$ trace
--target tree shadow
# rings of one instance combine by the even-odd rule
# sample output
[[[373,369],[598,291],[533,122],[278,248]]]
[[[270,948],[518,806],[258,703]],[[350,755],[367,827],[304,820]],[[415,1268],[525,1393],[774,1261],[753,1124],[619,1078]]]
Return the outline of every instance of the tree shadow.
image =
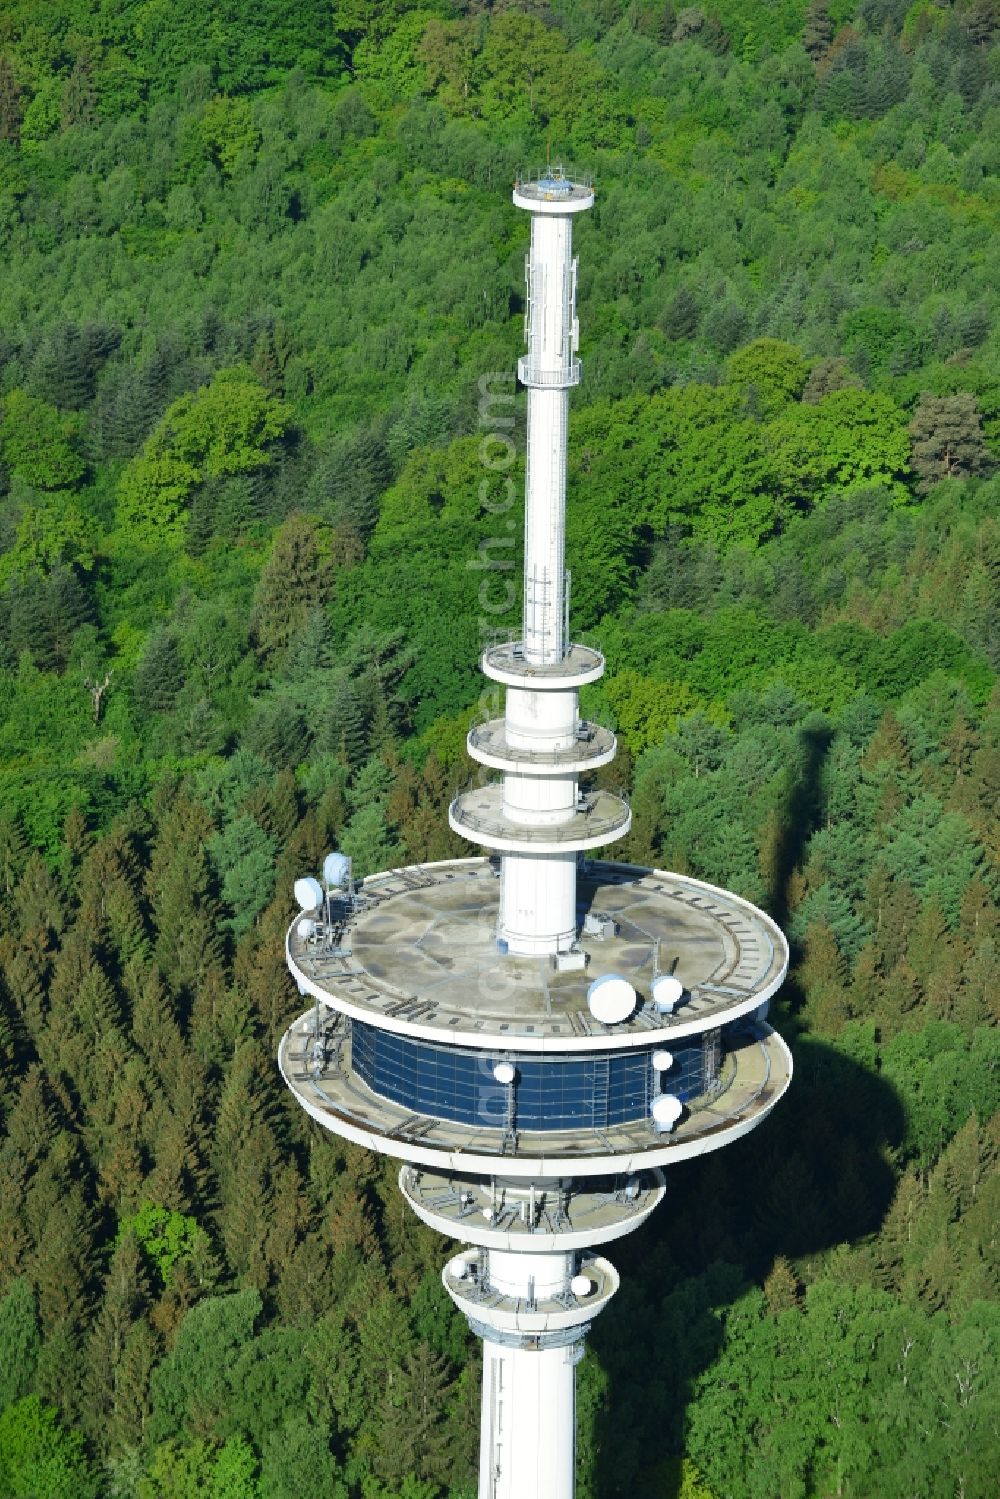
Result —
[[[902,1139],[905,1112],[892,1086],[831,1046],[806,1037],[794,1041],[796,1076],[787,1098],[763,1126],[727,1149],[667,1171],[667,1199],[642,1229],[611,1247],[623,1284],[610,1309],[595,1323],[588,1341],[610,1385],[596,1417],[591,1446],[596,1452],[594,1493],[601,1499],[678,1499],[681,1474],[671,1455],[684,1452],[685,1415],[695,1381],[720,1353],[723,1339],[722,1311],[751,1284],[762,1282],[778,1256],[799,1261],[878,1231],[896,1187],[887,1152]]]

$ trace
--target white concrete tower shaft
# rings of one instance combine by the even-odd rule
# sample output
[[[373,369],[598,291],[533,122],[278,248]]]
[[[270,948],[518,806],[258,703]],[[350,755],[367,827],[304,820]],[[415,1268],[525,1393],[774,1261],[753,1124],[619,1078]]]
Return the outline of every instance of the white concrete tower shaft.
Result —
[[[513,202],[531,213],[531,242],[526,264],[525,356],[519,361],[518,376],[528,390],[524,554],[523,658],[527,668],[543,668],[546,679],[508,685],[506,705],[506,744],[525,753],[522,761],[505,771],[502,812],[511,825],[524,827],[536,841],[550,828],[554,841],[531,850],[503,854],[499,935],[511,952],[544,954],[567,950],[576,940],[576,852],[561,847],[557,830],[569,824],[577,814],[579,789],[576,770],[552,762],[567,758],[578,738],[578,691],[573,669],[567,661],[569,588],[565,565],[567,435],[570,388],[579,382],[576,266],[572,251],[573,215],[593,205],[593,191],[554,173],[536,183],[518,185]]]
[[[503,772],[503,780],[457,796],[448,812],[450,825],[472,841],[502,854],[498,936],[501,951],[516,956],[557,956],[577,947],[577,856],[626,834],[631,818],[627,804],[607,790],[582,793],[578,777],[610,762],[616,750],[612,731],[579,720],[579,687],[599,679],[605,667],[600,652],[568,640],[569,587],[565,564],[566,473],[569,391],[580,379],[576,309],[576,265],[572,253],[572,216],[593,206],[593,188],[554,169],[538,180],[516,184],[513,203],[531,214],[531,240],[526,265],[525,355],[518,362],[518,376],[528,392],[523,631],[520,641],[488,648],[483,657],[484,673],[507,688],[505,717],[471,729],[467,746],[472,759]]]
[[[588,1253],[516,1251],[491,1247],[464,1252],[450,1260],[443,1273],[444,1286],[484,1344],[479,1488],[478,1499],[573,1499],[575,1491],[576,1422],[575,1368],[583,1353],[583,1341],[591,1323],[618,1289],[619,1277],[609,1260]],[[501,1231],[494,1236],[499,1243],[510,1238]]]
[[[569,388],[579,380],[579,365],[574,359],[578,341],[575,301],[576,264],[572,256],[572,215],[537,211],[549,205],[532,203],[531,246],[526,263],[526,309],[525,326],[528,354],[519,362],[519,374],[528,391],[524,569],[524,648],[526,660],[536,665],[561,662],[567,642],[565,556],[566,465]]]

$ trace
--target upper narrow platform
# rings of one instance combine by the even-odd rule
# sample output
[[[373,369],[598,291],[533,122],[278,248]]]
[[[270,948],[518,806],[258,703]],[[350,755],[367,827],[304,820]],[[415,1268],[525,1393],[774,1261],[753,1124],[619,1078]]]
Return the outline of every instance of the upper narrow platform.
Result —
[[[475,760],[494,769],[517,771],[529,769],[537,774],[552,774],[585,773],[610,762],[616,753],[616,737],[609,728],[587,722],[580,723],[575,743],[568,748],[553,750],[530,749],[510,745],[506,738],[506,719],[495,719],[474,726],[468,733],[467,752]]]
[[[449,823],[454,831],[480,846],[506,852],[580,852],[603,846],[625,835],[631,823],[631,812],[625,800],[603,789],[581,794],[575,812],[563,821],[540,824],[526,824],[509,818],[504,807],[504,784],[497,782],[472,789],[455,797],[449,808]]]
[[[530,1189],[521,1183],[432,1171],[418,1166],[403,1165],[398,1176],[400,1191],[415,1214],[436,1231],[464,1242],[516,1252],[561,1252],[586,1249],[615,1240],[634,1231],[647,1219],[665,1196],[665,1180],[661,1169],[628,1177],[532,1182]]]
[[[487,677],[504,685],[535,690],[573,690],[598,680],[604,674],[605,660],[598,650],[579,644],[570,644],[560,661],[539,663],[527,660],[523,641],[500,643],[487,649],[482,656],[481,669]]]

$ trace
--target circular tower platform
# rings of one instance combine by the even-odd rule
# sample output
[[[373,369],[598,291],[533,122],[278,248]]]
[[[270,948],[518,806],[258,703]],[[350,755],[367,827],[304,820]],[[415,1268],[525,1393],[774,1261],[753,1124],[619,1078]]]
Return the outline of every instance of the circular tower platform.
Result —
[[[287,939],[287,960],[301,991],[320,1003],[291,1025],[280,1046],[280,1064],[287,1083],[313,1118],[347,1139],[445,1174],[532,1180],[604,1176],[645,1170],[716,1149],[752,1129],[778,1101],[791,1077],[791,1055],[764,1019],[767,1003],[784,978],[788,950],[778,927],[751,903],[689,877],[602,861],[585,862],[578,879],[580,938],[570,969],[549,955],[519,957],[497,951],[499,883],[490,859],[469,859],[393,870],[367,879],[354,901],[334,902],[328,924],[319,909],[308,919],[317,930],[303,937],[294,922]],[[610,973],[626,979],[637,993],[634,1012],[614,1025],[601,1024],[587,1002],[592,981]],[[679,980],[683,995],[670,1013],[661,1013],[653,997],[653,978],[666,973]],[[653,1100],[664,1091],[679,1099],[683,1112],[667,1134],[651,1115]],[[513,1068],[513,1083],[496,1080],[501,1062]]]

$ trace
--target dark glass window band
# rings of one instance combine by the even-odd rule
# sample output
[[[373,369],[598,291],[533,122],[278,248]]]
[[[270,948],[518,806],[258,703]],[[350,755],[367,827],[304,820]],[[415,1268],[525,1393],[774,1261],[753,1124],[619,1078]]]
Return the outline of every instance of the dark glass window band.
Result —
[[[701,1036],[670,1047],[674,1065],[664,1074],[654,1072],[651,1059],[654,1048],[611,1053],[569,1054],[557,1057],[505,1052],[503,1058],[515,1066],[514,1103],[517,1130],[563,1130],[606,1127],[647,1118],[654,1094],[667,1091],[685,1102],[704,1093],[717,1075],[721,1049],[707,1050]],[[496,1080],[493,1070],[501,1054],[442,1046],[379,1029],[355,1019],[352,1025],[352,1069],[377,1094],[415,1113],[476,1126],[502,1129],[507,1121],[508,1088]]]

